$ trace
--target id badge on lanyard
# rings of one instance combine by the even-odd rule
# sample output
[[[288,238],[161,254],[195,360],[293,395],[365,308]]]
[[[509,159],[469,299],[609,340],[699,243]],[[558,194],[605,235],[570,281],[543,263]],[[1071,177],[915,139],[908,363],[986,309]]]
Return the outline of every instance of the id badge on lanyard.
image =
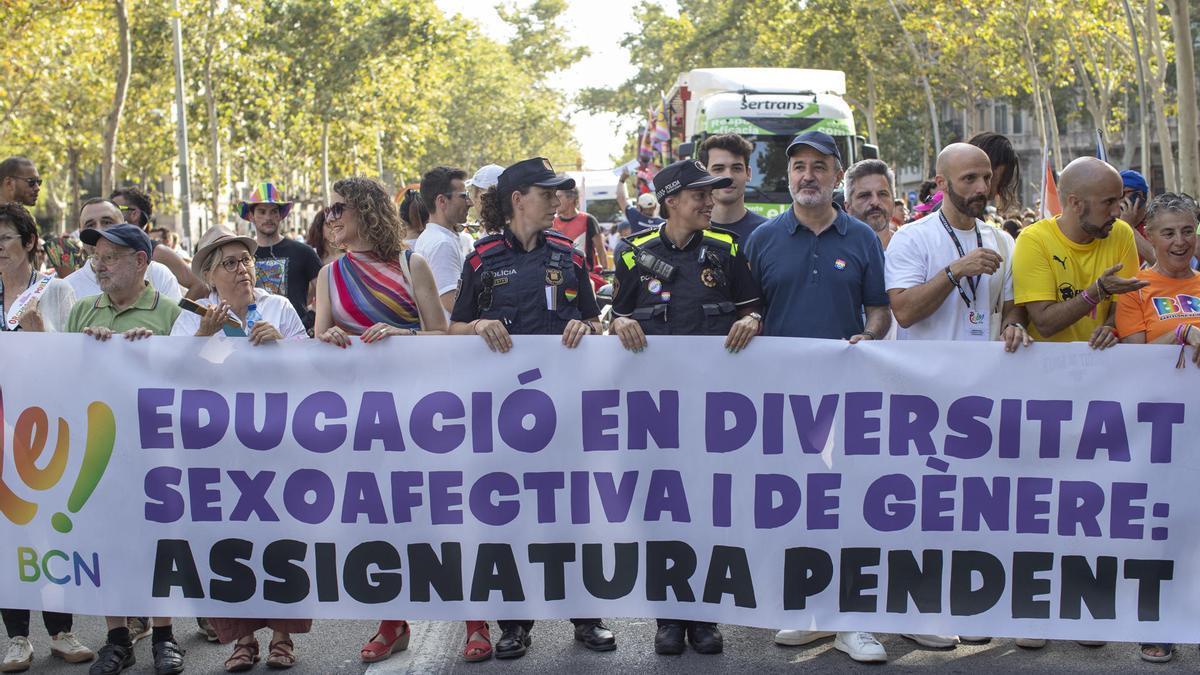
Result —
[[[969,287],[970,295],[962,287],[962,278],[957,289],[959,297],[965,304],[966,311],[959,314],[963,323],[961,334],[965,339],[976,340],[989,340],[989,330],[987,293],[983,292],[986,288],[982,276],[965,278]],[[943,226],[954,245],[960,258],[965,257],[966,253],[944,214],[939,211],[939,217]],[[977,248],[983,248],[982,236],[977,223],[974,229],[977,244]],[[978,298],[981,293],[985,296],[985,302],[980,303]]]

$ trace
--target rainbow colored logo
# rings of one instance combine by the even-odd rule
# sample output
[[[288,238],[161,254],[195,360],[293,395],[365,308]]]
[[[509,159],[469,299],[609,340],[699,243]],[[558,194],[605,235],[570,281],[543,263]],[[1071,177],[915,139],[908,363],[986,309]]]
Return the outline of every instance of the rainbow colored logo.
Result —
[[[43,407],[33,406],[21,411],[13,427],[12,447],[15,470],[22,483],[32,490],[45,491],[57,485],[65,475],[71,445],[70,428],[65,419],[58,418],[55,446],[43,469],[36,466],[46,449],[50,432],[50,419]],[[100,401],[88,405],[87,416],[88,420],[81,469],[67,500],[66,513],[60,511],[53,514],[50,524],[60,533],[71,532],[73,524],[68,513],[78,513],[94,492],[109,463],[115,442],[116,422],[111,408]],[[19,497],[9,486],[3,472],[7,438],[3,431],[5,416],[2,391],[0,391],[0,511],[12,524],[23,525],[30,523],[38,513],[39,505]]]
[[[834,267],[838,270],[844,270],[846,267],[846,260],[839,258],[834,261]]]
[[[1167,296],[1154,297],[1153,302],[1156,312],[1160,319],[1175,316],[1200,314],[1200,299],[1195,296],[1181,294],[1173,297]]]

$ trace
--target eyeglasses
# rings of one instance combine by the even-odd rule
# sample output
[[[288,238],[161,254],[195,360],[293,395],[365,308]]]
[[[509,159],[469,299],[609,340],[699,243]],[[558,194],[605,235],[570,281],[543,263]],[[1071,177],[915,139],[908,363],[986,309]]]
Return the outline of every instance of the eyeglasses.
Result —
[[[228,257],[222,260],[219,263],[226,272],[235,273],[240,267],[244,267],[248,271],[253,269],[255,260],[248,255],[244,255],[239,258]]]
[[[137,208],[137,207],[129,205],[117,205],[117,207],[122,213],[126,213]]]
[[[451,198],[455,197],[459,197],[465,200],[470,198],[470,193],[466,191],[462,191],[460,192],[452,192],[446,193],[446,196]]]
[[[6,178],[11,178],[14,180],[18,180],[26,182],[29,187],[39,187],[43,184],[43,180],[39,177],[27,177],[9,176]]]
[[[107,268],[118,262],[123,258],[136,254],[136,251],[130,251],[128,252],[111,254],[95,255],[91,258],[95,263]]]
[[[350,205],[344,202],[341,202],[330,205],[324,209],[324,214],[327,221],[335,221],[341,218],[345,211],[350,208]]]

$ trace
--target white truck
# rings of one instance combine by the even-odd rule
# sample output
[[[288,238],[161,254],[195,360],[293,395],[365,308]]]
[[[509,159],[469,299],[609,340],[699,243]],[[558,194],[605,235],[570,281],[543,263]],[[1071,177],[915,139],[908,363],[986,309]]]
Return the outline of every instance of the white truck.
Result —
[[[794,136],[805,131],[816,130],[828,133],[837,142],[845,167],[863,158],[878,157],[878,149],[857,136],[852,112],[845,100],[845,75],[842,71],[781,68],[713,68],[691,70],[680,75],[666,98],[671,158],[693,156],[703,138],[711,134],[734,133],[744,136],[754,147],[750,162],[752,176],[746,188],[746,204],[749,209],[768,217],[779,214],[791,201],[788,189],[786,148]]]

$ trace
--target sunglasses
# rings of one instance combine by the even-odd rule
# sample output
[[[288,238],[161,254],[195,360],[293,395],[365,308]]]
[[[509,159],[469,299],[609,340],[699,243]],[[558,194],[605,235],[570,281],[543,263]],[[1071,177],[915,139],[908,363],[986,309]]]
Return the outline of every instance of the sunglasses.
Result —
[[[13,179],[26,182],[29,187],[39,187],[43,184],[43,180],[40,178],[20,177],[14,176],[8,176]]]
[[[459,197],[465,200],[470,198],[469,192],[465,191],[459,192],[452,192],[446,193],[446,196],[453,198],[454,197]]]
[[[339,202],[325,208],[324,210],[324,214],[327,221],[335,221],[341,218],[345,211],[352,207],[344,202]]]

